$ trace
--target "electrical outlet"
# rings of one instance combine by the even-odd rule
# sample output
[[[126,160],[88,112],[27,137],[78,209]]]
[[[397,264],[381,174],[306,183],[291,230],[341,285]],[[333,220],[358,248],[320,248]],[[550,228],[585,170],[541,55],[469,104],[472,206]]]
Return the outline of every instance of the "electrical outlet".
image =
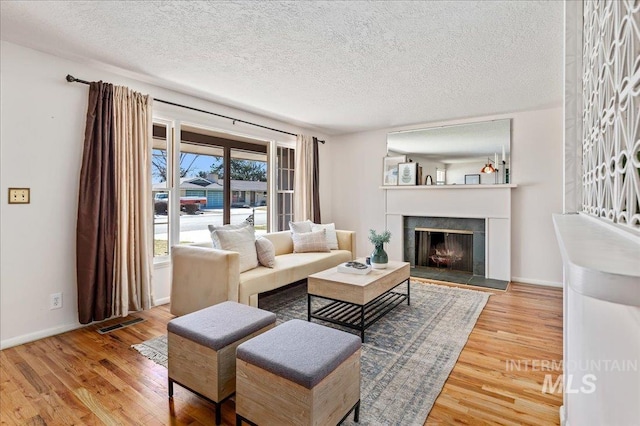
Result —
[[[62,308],[63,304],[63,302],[62,293],[54,293],[50,295],[50,310],[58,309]]]
[[[9,188],[9,195],[8,200],[9,204],[30,204],[30,188]]]

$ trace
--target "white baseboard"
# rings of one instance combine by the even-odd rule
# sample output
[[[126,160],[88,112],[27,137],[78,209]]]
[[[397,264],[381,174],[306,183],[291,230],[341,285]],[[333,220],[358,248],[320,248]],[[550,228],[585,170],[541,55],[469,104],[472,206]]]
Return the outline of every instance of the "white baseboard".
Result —
[[[0,350],[8,348],[41,339],[84,327],[85,325],[77,323],[68,324],[31,333],[3,340],[0,341]]]
[[[562,288],[563,284],[560,282],[549,281],[519,277],[512,277],[511,280],[520,283],[538,285],[542,286],[555,287]]]
[[[166,304],[170,303],[170,297],[164,297],[166,298],[162,298],[154,299],[154,301],[153,306],[157,306]]]
[[[0,341],[0,350],[6,349],[15,346],[63,333],[84,327],[85,326],[102,322],[102,320],[88,324],[84,324],[76,323],[63,325],[11,338]],[[164,297],[166,298],[154,299],[154,306],[164,305],[170,302],[170,297]],[[112,319],[114,317],[104,320]]]

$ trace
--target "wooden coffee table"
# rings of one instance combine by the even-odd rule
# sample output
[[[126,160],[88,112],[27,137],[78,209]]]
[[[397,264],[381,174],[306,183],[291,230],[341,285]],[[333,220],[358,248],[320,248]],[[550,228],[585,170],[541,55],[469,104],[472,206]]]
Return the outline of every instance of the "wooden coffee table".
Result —
[[[362,343],[365,339],[365,330],[405,300],[410,306],[410,264],[406,262],[390,261],[386,269],[374,269],[365,275],[361,275],[338,272],[336,267],[308,276],[308,322],[313,318],[333,323],[360,331]],[[330,301],[314,311],[310,308],[313,297]],[[407,288],[406,294],[392,290],[406,282]],[[364,264],[364,260],[358,260]]]

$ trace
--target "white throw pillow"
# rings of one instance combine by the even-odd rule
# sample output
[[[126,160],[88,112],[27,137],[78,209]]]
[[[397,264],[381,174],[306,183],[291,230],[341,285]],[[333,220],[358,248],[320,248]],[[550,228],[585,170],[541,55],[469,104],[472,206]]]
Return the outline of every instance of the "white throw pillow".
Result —
[[[225,250],[239,252],[240,273],[252,269],[258,266],[258,262],[255,238],[255,232],[253,226],[246,226],[238,229],[220,229],[215,231],[220,243],[221,249]]]
[[[317,252],[330,252],[326,239],[326,229],[322,229],[318,231],[303,233],[292,233],[292,237],[294,249],[294,253]]]
[[[294,222],[290,221],[289,224],[290,229],[292,233],[307,233],[312,231],[311,227],[313,223],[309,220],[305,220],[307,221]]]
[[[239,224],[215,225],[208,225],[208,228],[211,234],[212,243],[214,248],[221,249],[220,242],[218,237],[216,231],[220,230],[233,229],[239,229],[244,227],[251,226],[251,224],[247,222],[243,222]]]
[[[334,223],[324,224],[317,224],[313,223],[311,227],[311,231],[317,231],[322,229],[326,229],[326,238],[329,249],[334,250],[338,250],[338,243],[336,231]]]
[[[255,242],[257,253],[258,260],[260,264],[266,267],[271,268],[275,267],[275,248],[273,244],[269,239],[262,237],[258,237]]]

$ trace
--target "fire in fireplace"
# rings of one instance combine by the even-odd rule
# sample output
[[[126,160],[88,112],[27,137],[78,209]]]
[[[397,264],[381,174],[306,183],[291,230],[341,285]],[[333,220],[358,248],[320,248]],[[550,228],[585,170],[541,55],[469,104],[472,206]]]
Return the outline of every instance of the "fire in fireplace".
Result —
[[[473,274],[473,231],[443,229],[421,228],[415,228],[415,267],[424,267],[443,268]]]

